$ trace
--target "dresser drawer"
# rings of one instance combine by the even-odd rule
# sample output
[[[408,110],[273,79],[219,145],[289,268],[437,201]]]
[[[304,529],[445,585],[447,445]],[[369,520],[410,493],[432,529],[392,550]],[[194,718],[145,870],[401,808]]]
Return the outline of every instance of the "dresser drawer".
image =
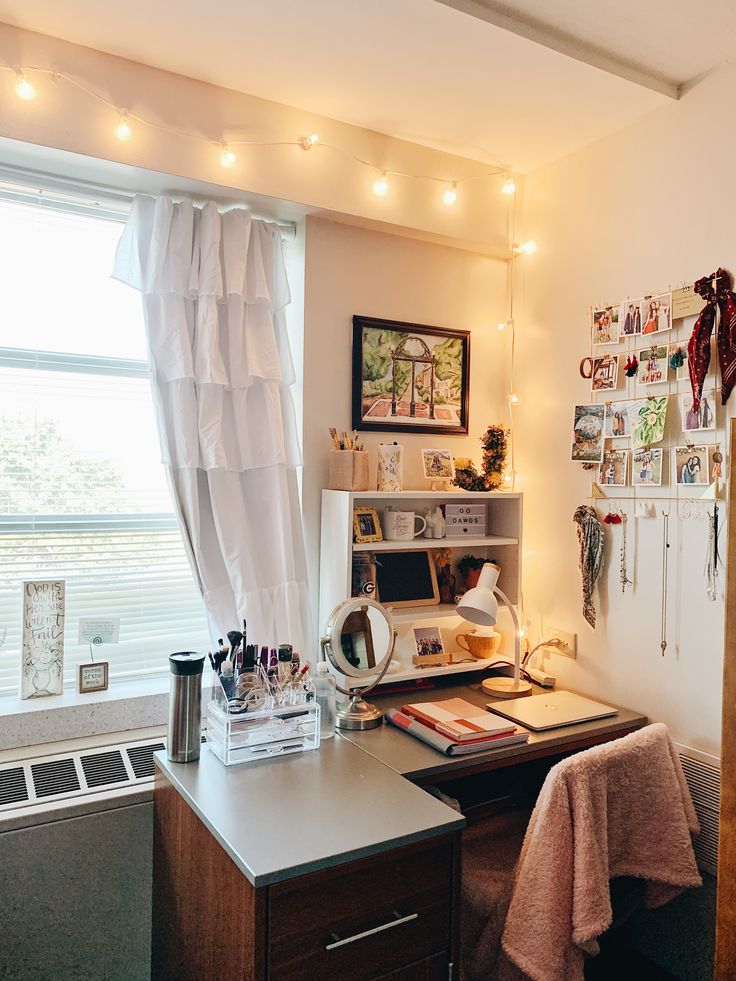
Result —
[[[309,981],[322,978],[332,981],[367,981],[441,952],[449,957],[453,890],[453,846],[450,838],[431,841],[279,884],[270,888],[268,921],[269,975],[271,981]]]

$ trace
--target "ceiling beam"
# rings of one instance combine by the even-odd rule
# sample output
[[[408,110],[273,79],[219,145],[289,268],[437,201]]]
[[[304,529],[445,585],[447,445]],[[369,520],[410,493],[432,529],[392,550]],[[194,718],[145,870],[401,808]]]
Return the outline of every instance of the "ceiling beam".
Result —
[[[514,11],[512,7],[495,0],[434,0],[437,2],[548,48],[566,56],[675,100],[680,97],[680,86],[672,80],[650,72],[638,65],[619,58],[604,50],[546,24]]]

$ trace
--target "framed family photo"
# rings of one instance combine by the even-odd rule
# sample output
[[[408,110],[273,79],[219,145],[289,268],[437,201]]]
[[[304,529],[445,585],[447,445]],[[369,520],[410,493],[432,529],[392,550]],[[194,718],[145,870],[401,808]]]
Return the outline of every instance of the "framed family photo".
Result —
[[[470,382],[470,332],[359,316],[353,316],[352,424],[355,430],[464,435],[468,434]]]

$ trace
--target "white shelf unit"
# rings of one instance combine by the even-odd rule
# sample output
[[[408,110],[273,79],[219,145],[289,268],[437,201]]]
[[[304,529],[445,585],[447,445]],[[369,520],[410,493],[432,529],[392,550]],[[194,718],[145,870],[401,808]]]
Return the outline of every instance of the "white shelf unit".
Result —
[[[324,490],[322,498],[319,614],[320,626],[324,625],[333,609],[351,595],[353,553],[448,548],[452,550],[454,564],[466,553],[497,561],[501,570],[498,587],[518,606],[521,585],[522,494],[495,492],[464,492],[406,491],[398,493],[358,492]],[[410,542],[353,543],[353,511],[355,506],[373,506],[381,514],[389,505],[422,514],[425,509],[458,501],[486,504],[486,535],[457,538],[427,539],[420,537]],[[396,656],[400,666],[385,676],[384,683],[485,668],[484,662],[476,661],[435,668],[415,668],[411,662],[413,647],[412,624],[442,620],[443,635],[448,638],[460,631],[463,623],[454,605],[400,607],[391,611],[398,633]],[[457,575],[458,592],[464,588],[462,577]],[[506,642],[502,651],[509,653]]]

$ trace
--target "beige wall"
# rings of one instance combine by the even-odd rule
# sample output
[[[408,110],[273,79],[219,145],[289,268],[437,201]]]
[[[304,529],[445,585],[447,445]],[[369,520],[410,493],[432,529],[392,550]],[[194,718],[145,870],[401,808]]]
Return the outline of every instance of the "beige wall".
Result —
[[[319,520],[321,489],[327,487],[331,424],[339,430],[351,429],[352,318],[353,314],[471,330],[471,388],[470,433],[467,437],[364,433],[364,441],[371,455],[371,482],[375,486],[376,444],[396,440],[405,447],[404,483],[409,489],[426,487],[420,468],[419,448],[434,445],[451,447],[455,455],[471,455],[480,463],[479,437],[490,423],[506,422],[508,340],[494,328],[503,315],[507,265],[473,253],[310,218],[306,230],[304,417],[304,510],[311,585],[316,604],[319,562]]]
[[[600,621],[594,633],[582,619],[573,510],[590,492],[590,474],[569,462],[572,405],[587,398],[588,387],[578,374],[579,359],[589,353],[588,314],[589,305],[655,291],[709,274],[718,264],[736,270],[735,208],[729,150],[733,141],[728,128],[736,82],[736,65],[713,74],[676,102],[612,137],[532,175],[527,181],[525,235],[539,242],[540,252],[526,265],[524,314],[519,318],[518,383],[523,399],[517,415],[519,489],[525,492],[525,606],[537,632],[553,626],[578,632],[580,649],[577,663],[552,655],[553,668],[569,686],[645,711],[653,718],[667,723],[677,738],[704,751],[718,752],[720,736],[723,603],[706,600],[703,573],[706,550],[706,523],[678,518],[678,505],[672,505],[669,608],[669,647],[664,658],[660,655],[662,520],[629,521],[630,561],[636,556],[636,592],[622,596],[618,583],[620,528],[606,530],[609,555],[599,599]],[[686,382],[672,388],[687,391]],[[667,433],[676,439],[679,427]]]
[[[232,170],[221,167],[217,143],[224,138],[266,141],[293,140],[315,131],[326,142],[389,170],[458,179],[488,173],[489,166],[279,104],[218,87],[0,23],[0,64],[47,67],[70,75],[110,102],[142,117],[200,135],[206,142],[187,139],[136,124],[134,138],[123,144],[113,136],[117,113],[64,81],[33,75],[39,98],[27,103],[13,97],[13,74],[0,71],[0,136],[228,187],[306,205],[312,211],[326,210],[357,220],[384,223],[421,234],[464,242],[493,253],[506,253],[509,199],[500,192],[500,177],[463,184],[456,206],[449,208],[441,202],[441,185],[392,177],[391,193],[382,199],[370,191],[376,173],[323,146],[306,153],[298,146],[235,147],[239,160]]]

